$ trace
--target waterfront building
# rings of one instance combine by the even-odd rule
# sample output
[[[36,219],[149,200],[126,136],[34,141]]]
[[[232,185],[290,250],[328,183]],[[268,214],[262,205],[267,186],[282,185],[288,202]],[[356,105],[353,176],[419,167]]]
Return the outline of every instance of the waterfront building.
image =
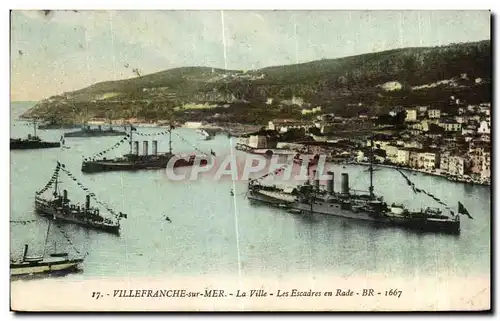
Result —
[[[409,165],[410,152],[408,149],[404,148],[398,148],[397,155],[396,164],[406,165],[404,166]]]
[[[427,151],[419,154],[419,167],[427,169],[434,169],[439,168],[440,162],[440,156],[439,152],[435,151]]]
[[[444,151],[440,156],[440,163],[439,168],[444,172],[448,172],[449,168],[449,162],[450,152],[448,151]]]
[[[471,145],[468,154],[470,157],[471,164],[470,165],[470,172],[475,175],[480,176],[484,179],[489,179],[491,174],[491,168],[490,170],[491,160],[491,148],[488,144],[480,142],[476,142]]]
[[[449,157],[448,166],[448,173],[455,176],[462,176],[468,173],[470,165],[470,161],[466,158],[463,156],[455,155],[453,155]]]
[[[488,181],[491,177],[491,167],[490,169],[491,163],[491,153],[490,151],[486,151],[484,152],[483,161],[481,174],[481,178],[484,179],[488,179]]]
[[[398,161],[398,147],[394,145],[390,144],[386,145],[385,145],[383,149],[385,150],[386,154],[386,158],[392,163],[397,163]]]
[[[417,169],[420,168],[420,152],[417,150],[413,149],[409,149],[409,159],[408,163],[409,167]]]

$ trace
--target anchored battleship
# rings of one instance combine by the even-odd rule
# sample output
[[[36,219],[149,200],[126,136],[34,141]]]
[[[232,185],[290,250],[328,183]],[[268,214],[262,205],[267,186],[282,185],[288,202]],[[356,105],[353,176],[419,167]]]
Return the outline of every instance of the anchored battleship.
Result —
[[[84,257],[70,258],[68,253],[60,253],[56,252],[46,255],[47,242],[51,225],[51,221],[49,221],[45,241],[43,255],[28,256],[28,245],[25,244],[22,258],[17,260],[11,258],[10,267],[10,272],[11,276],[20,276],[38,274],[65,273],[72,272],[78,270],[80,264],[84,262]]]
[[[373,154],[370,158],[369,171],[370,175],[370,184],[368,193],[356,193],[349,188],[349,177],[347,173],[341,173],[341,192],[334,191],[334,172],[328,172],[329,179],[326,185],[326,189],[321,189],[317,173],[314,172],[315,179],[312,185],[309,179],[303,184],[296,187],[288,187],[282,188],[274,186],[267,186],[259,183],[260,179],[254,179],[249,182],[247,196],[250,200],[267,203],[287,209],[291,212],[307,214],[311,213],[330,215],[407,228],[424,232],[440,232],[454,234],[460,234],[460,214],[470,215],[461,202],[458,206],[458,214],[456,214],[447,206],[447,214],[439,208],[429,208],[413,211],[400,204],[387,204],[382,197],[374,195],[373,174]],[[436,200],[445,205],[444,203],[433,195],[411,185],[415,192],[422,192],[432,196]],[[282,168],[269,174],[278,174]],[[410,184],[408,177],[404,176]]]
[[[61,142],[52,142],[42,141],[40,137],[38,137],[36,132],[37,130],[37,124],[34,120],[33,125],[34,131],[33,135],[29,134],[26,139],[18,138],[10,138],[10,150],[27,149],[37,149],[52,148],[56,148],[61,146]]]
[[[143,152],[141,156],[139,153],[139,141],[133,141],[133,134],[136,129],[131,125],[129,134],[108,150],[99,153],[94,157],[85,159],[82,163],[81,170],[85,173],[91,173],[107,171],[130,171],[152,169],[165,169],[168,163],[175,157],[177,158],[172,167],[195,166],[196,155],[190,155],[185,157],[181,157],[172,152],[171,138],[173,126],[170,126],[169,130],[160,134],[169,134],[169,151],[164,153],[158,153],[158,140],[152,140],[152,153],[149,155],[149,141],[143,141]],[[129,139],[130,147],[129,153],[117,158],[109,159],[102,156],[108,151],[117,147],[125,141]],[[209,161],[203,157],[200,162],[200,166],[205,166]],[[206,153],[202,153],[204,157]],[[149,134],[141,134],[144,135],[151,135]]]
[[[116,213],[108,206],[96,199],[94,193],[89,193],[89,189],[83,186],[72,173],[67,170],[64,165],[58,162],[54,173],[49,181],[44,188],[36,193],[35,200],[35,208],[37,213],[43,216],[67,223],[71,223],[116,234],[119,234],[120,228],[120,219],[128,216],[122,212]],[[65,172],[69,178],[76,182],[78,186],[87,193],[84,204],[78,204],[72,203],[68,197],[68,193],[66,189],[61,192],[59,188],[59,175],[60,171]],[[102,206],[110,213],[112,217],[107,217],[102,214],[100,208],[91,205],[91,197],[97,203]],[[53,186],[54,188],[51,197],[42,197],[43,193]]]

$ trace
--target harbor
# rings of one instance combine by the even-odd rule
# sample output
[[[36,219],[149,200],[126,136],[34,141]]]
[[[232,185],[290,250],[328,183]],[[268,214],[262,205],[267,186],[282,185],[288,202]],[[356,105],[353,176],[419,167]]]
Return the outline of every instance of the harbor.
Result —
[[[388,226],[374,226],[370,223],[325,215],[298,215],[279,208],[250,202],[246,196],[248,181],[232,181],[229,176],[216,182],[210,177],[202,177],[195,181],[171,181],[163,170],[105,172],[89,175],[79,172],[83,158],[101,151],[116,143],[117,137],[99,137],[98,139],[76,138],[67,143],[71,149],[46,149],[11,152],[12,165],[11,172],[12,189],[11,220],[41,220],[34,208],[35,193],[46,184],[54,169],[54,164],[59,161],[111,208],[128,214],[128,218],[121,221],[120,237],[76,224],[61,224],[62,228],[82,253],[89,253],[81,264],[82,272],[65,276],[69,281],[97,277],[158,275],[166,273],[173,275],[238,275],[240,268],[242,275],[271,276],[308,270],[319,273],[330,270],[345,276],[357,271],[413,276],[452,270],[455,275],[468,275],[472,273],[488,273],[490,262],[490,188],[483,186],[475,186],[444,180],[435,176],[419,175],[410,177],[417,187],[430,191],[449,204],[463,203],[475,219],[462,218],[460,235],[422,233]],[[387,203],[402,202],[407,206],[415,209],[426,208],[432,200],[424,195],[414,193],[402,176],[392,169],[380,168],[374,174],[375,194],[383,194]],[[14,224],[11,228],[11,256],[22,257],[24,244],[30,244],[30,250],[41,254],[46,230],[46,220],[25,225]],[[246,154],[236,149],[237,139],[218,134],[210,140],[200,142],[196,129],[178,128],[177,132],[188,142],[196,143],[202,151],[214,151],[218,158],[233,154],[244,159]],[[338,173],[334,189],[341,191],[340,173],[348,173],[352,190],[367,190],[369,185],[368,173],[361,166],[329,164],[332,171]],[[71,200],[85,201],[85,191],[63,182]],[[71,251],[72,248],[61,234],[54,234],[48,244],[56,241],[61,251]],[[181,153],[190,153],[194,148],[181,141],[172,139],[172,150]],[[43,132],[48,140],[57,140],[65,130],[54,130]],[[15,126],[12,133],[22,137],[29,132],[29,128]],[[140,128],[141,133],[158,133],[158,128]],[[168,146],[168,135],[159,139],[160,146]],[[109,156],[120,156],[123,151],[118,149]],[[238,252],[241,259],[240,267],[238,263]],[[179,168],[180,172],[191,168]]]

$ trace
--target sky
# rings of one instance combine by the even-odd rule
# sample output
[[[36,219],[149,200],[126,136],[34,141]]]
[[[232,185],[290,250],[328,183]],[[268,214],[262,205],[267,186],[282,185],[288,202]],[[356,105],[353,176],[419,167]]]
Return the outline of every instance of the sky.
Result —
[[[172,10],[128,11],[52,11],[47,14],[41,11],[18,11],[11,12],[11,101],[35,101],[66,92],[83,88],[97,82],[137,77],[136,69],[142,75],[176,67],[189,66],[202,66],[243,70],[257,69],[269,66],[299,63],[327,58],[336,58],[403,47],[434,46],[490,39],[490,11],[278,11],[200,11]]]

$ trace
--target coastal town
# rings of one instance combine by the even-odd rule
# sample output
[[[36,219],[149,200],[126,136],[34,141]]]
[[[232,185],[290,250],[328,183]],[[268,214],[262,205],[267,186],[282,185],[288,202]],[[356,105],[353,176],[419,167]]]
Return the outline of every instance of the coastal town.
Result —
[[[214,120],[175,122],[176,127],[204,129],[214,134],[226,134],[231,137],[239,137],[237,148],[246,152],[258,153],[270,150],[279,153],[284,150],[305,153],[326,155],[329,161],[340,163],[367,164],[370,150],[371,139],[365,139],[369,133],[372,137],[374,144],[374,157],[373,162],[379,166],[397,167],[443,177],[451,180],[483,185],[491,185],[491,102],[471,104],[455,95],[451,95],[448,101],[425,105],[396,106],[388,113],[376,115],[363,112],[351,117],[332,113],[322,113],[321,106],[309,106],[296,97],[289,102],[290,106],[301,108],[302,119],[272,119],[265,127],[257,124],[223,123]],[[112,121],[113,126],[121,126],[125,124],[134,124],[139,126],[158,127],[171,125],[171,120],[161,120],[150,122],[139,119],[116,119]],[[89,120],[88,125],[105,125],[108,120],[96,118]]]

